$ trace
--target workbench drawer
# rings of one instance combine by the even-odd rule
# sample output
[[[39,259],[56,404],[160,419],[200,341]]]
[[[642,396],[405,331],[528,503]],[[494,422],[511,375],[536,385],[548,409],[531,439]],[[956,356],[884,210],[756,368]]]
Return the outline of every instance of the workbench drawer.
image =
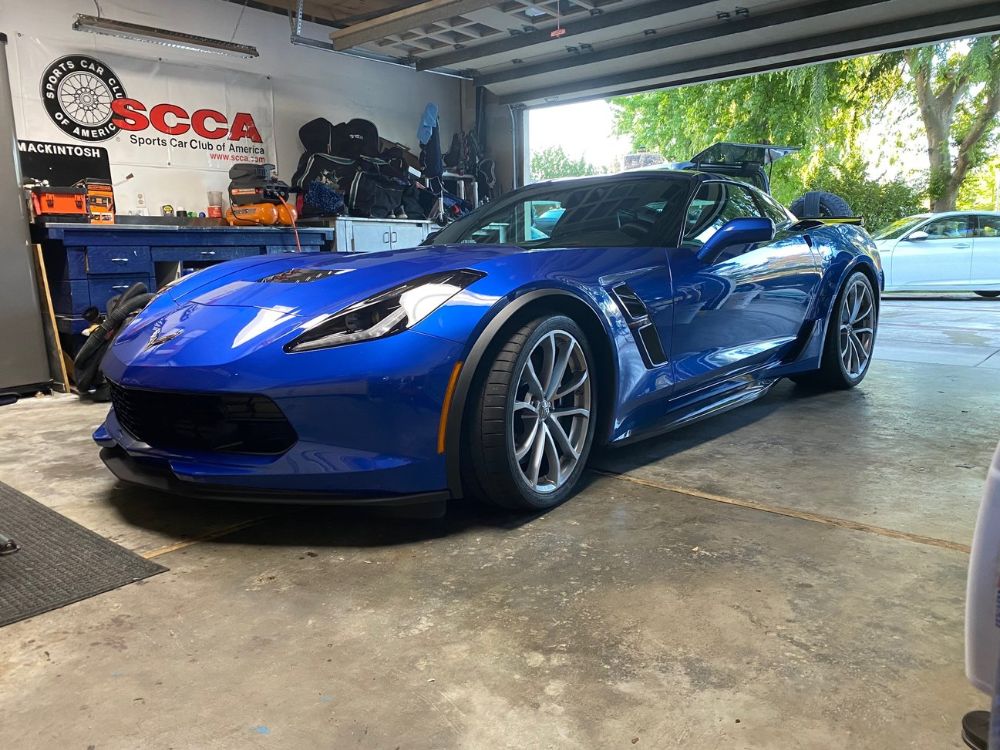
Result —
[[[221,262],[238,258],[261,255],[265,252],[261,246],[217,246],[213,247],[156,247],[152,249],[152,261],[157,262]]]
[[[87,273],[92,275],[97,274],[151,274],[151,267],[150,248],[146,246],[134,246],[106,247],[92,246],[87,248],[86,255]]]
[[[90,293],[89,282],[85,280],[74,280],[72,281],[61,281],[50,285],[54,309],[57,314],[68,315],[81,315],[90,305]]]
[[[106,310],[106,302],[116,295],[120,295],[136,282],[145,283],[149,291],[155,291],[155,281],[149,274],[121,276],[102,278],[90,278],[89,283],[89,292],[90,304],[99,308],[102,312]]]

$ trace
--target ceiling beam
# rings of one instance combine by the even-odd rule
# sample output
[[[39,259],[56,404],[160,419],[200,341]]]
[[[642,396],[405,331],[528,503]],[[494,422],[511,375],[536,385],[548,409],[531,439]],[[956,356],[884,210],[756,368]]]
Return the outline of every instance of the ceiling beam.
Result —
[[[575,21],[566,22],[562,26],[566,33],[559,41],[571,43],[574,36],[660,16],[694,7],[713,4],[716,0],[656,0],[648,3],[613,12],[605,12]],[[420,70],[453,65],[489,56],[516,52],[531,46],[552,41],[547,29],[515,34],[495,41],[416,59],[416,68]]]
[[[471,12],[493,5],[496,0],[429,0],[411,7],[364,21],[333,32],[330,36],[335,49],[344,50],[375,41],[388,35],[401,33],[436,21]]]
[[[583,94],[589,90],[614,89],[594,96],[582,96],[577,99],[605,97],[672,87],[837,60],[849,57],[919,46],[957,38],[1000,33],[1000,13],[994,3],[982,4],[932,13],[839,31],[834,34],[826,33],[785,42],[586,79],[499,96],[500,105],[539,101],[574,93]],[[696,74],[687,79],[635,87],[636,81],[652,81],[685,74]],[[799,54],[794,60],[766,63],[762,60]],[[962,23],[968,26],[955,31],[935,30]],[[707,72],[730,66],[740,66],[733,70],[722,71],[712,74]],[[859,43],[845,51],[832,48],[851,43]],[[903,39],[884,39],[901,34],[911,34]]]
[[[564,53],[558,58],[535,64],[517,65],[492,73],[476,77],[475,84],[483,86],[561,71],[569,68],[609,61],[627,56],[658,51],[696,42],[719,38],[829,15],[888,2],[890,0],[824,0],[819,3],[801,8],[792,8],[757,16],[727,21],[700,28],[669,34],[658,34],[628,43],[591,52],[583,52],[575,54]]]

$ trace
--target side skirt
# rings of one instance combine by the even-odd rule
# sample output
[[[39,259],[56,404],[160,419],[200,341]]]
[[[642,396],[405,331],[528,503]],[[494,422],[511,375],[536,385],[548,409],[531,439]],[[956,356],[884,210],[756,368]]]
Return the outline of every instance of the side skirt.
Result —
[[[764,380],[752,380],[745,386],[723,396],[689,405],[668,414],[663,421],[649,428],[632,432],[626,436],[606,444],[611,447],[627,445],[637,441],[663,434],[696,422],[725,412],[756,400],[766,394],[780,378],[775,377]]]

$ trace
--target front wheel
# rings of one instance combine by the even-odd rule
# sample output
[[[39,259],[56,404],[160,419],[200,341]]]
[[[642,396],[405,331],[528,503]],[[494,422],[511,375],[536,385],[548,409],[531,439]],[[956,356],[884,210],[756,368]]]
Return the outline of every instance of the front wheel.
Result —
[[[542,316],[508,334],[474,388],[473,408],[465,429],[468,461],[463,463],[466,490],[480,499],[508,508],[539,510],[554,507],[569,497],[583,472],[594,439],[597,389],[594,380],[594,359],[584,331],[571,319],[562,315]]]
[[[792,377],[795,382],[832,389],[849,389],[857,385],[865,378],[871,362],[877,326],[877,308],[872,283],[863,272],[857,271],[852,274],[839,292],[829,318],[820,369]]]

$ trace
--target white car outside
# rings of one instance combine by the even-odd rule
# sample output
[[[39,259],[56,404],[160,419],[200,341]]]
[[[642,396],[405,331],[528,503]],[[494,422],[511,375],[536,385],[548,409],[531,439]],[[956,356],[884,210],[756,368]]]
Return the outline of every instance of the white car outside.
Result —
[[[1000,212],[968,211],[917,215],[898,220],[873,235],[882,259],[886,291],[926,291],[947,292],[970,291],[988,297],[1000,297]]]

